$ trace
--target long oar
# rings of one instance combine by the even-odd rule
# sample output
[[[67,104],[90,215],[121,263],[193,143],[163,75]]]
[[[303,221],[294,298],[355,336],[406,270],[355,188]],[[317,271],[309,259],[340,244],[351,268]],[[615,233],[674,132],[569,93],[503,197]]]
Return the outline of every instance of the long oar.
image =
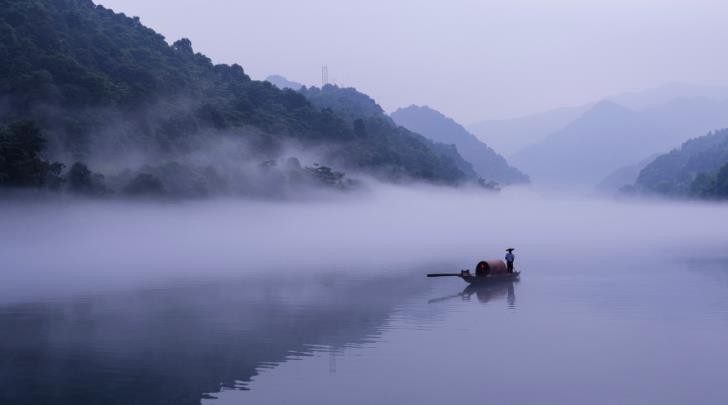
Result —
[[[432,274],[427,274],[427,277],[453,277],[453,276],[457,277],[461,277],[461,273],[430,273]]]

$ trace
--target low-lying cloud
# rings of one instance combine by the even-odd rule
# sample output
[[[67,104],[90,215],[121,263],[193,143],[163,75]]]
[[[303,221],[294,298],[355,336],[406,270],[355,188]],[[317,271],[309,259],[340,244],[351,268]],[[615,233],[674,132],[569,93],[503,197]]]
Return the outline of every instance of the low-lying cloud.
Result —
[[[621,201],[541,195],[528,189],[510,188],[499,193],[449,188],[380,186],[368,192],[347,193],[313,201],[281,201],[230,199],[197,200],[182,202],[140,202],[76,200],[31,203],[3,202],[0,212],[0,253],[3,277],[0,294],[9,300],[107,288],[114,288],[182,278],[245,276],[265,274],[274,277],[304,277],[311,273],[340,272],[391,272],[416,269],[420,265],[442,263],[444,272],[470,268],[481,258],[499,258],[506,247],[517,247],[517,265],[529,272],[544,271],[544,263],[576,266],[582,258],[599,257],[621,268],[638,258],[653,256],[720,256],[728,242],[728,217],[724,216],[726,205],[633,200]]]

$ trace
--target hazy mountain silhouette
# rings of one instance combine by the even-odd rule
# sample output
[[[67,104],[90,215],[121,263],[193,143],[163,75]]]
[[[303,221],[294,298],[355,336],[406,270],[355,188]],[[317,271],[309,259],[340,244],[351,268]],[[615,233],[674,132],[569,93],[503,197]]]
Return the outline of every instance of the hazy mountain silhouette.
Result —
[[[678,98],[637,111],[610,101],[604,101],[595,105],[572,123],[535,144],[525,148],[512,156],[511,161],[528,172],[535,182],[576,186],[591,186],[602,180],[598,188],[629,180],[627,184],[632,184],[636,178],[632,178],[647,162],[642,162],[645,157],[666,152],[687,140],[704,134],[715,129],[728,127],[728,100],[720,99],[720,88],[714,88],[712,97],[707,89],[704,96]],[[638,100],[635,95],[631,97],[643,104],[677,93],[667,88],[646,93]]]
[[[281,75],[277,75],[269,75],[265,80],[269,82],[274,85],[280,89],[285,89],[300,90],[304,85],[295,81],[291,81]]]
[[[419,133],[436,142],[455,145],[463,158],[471,163],[474,170],[481,177],[487,180],[493,180],[503,184],[522,183],[529,181],[528,177],[515,168],[509,165],[505,159],[455,121],[439,112],[426,106],[417,106],[413,105],[408,107],[399,109],[391,114],[392,119],[398,124],[412,131]]]
[[[534,144],[542,140],[551,133],[558,131],[576,119],[588,109],[589,105],[560,108],[536,114],[509,119],[495,120],[484,120],[467,126],[468,130],[489,145],[508,157],[527,146]]]
[[[659,130],[652,125],[636,112],[609,101],[603,101],[595,105],[574,122],[539,143],[526,148],[514,155],[511,160],[530,174],[534,182],[553,185],[557,184],[577,187],[592,186],[617,168],[637,161],[655,152],[654,138],[659,135]]]
[[[702,98],[715,101],[720,100],[728,100],[728,86],[716,86],[698,85],[686,83],[672,82],[657,87],[634,92],[629,92],[606,98],[609,100],[635,110],[641,110],[661,105],[672,101],[676,99],[689,98]]]
[[[661,130],[661,137],[655,140],[659,149],[654,152],[664,152],[676,147],[690,138],[699,137],[713,130],[728,127],[728,99],[723,100],[706,97],[677,98],[669,102],[651,107],[639,112],[643,117]]]
[[[728,98],[728,86],[709,86],[680,83],[668,83],[658,87],[606,97],[606,99],[636,111],[646,114],[648,119],[653,121],[671,134],[681,134],[665,141],[672,148],[692,136],[699,136],[710,130],[727,126],[720,118],[728,117],[724,103]],[[583,105],[555,109],[544,112],[511,119],[480,121],[467,126],[469,130],[488,144],[508,157],[526,147],[542,141],[549,135],[559,131],[578,118],[595,104],[588,103]]]
[[[611,194],[615,193],[624,187],[632,185],[636,182],[641,171],[656,158],[660,154],[654,154],[636,163],[621,167],[610,174],[601,181],[596,187],[597,191],[604,193]]]

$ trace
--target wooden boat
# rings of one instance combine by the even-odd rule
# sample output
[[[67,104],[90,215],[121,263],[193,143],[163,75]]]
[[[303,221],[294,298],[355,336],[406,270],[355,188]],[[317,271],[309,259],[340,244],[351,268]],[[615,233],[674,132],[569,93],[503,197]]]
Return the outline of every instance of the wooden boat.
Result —
[[[468,270],[463,270],[459,273],[435,273],[427,274],[427,277],[459,277],[471,285],[476,285],[491,283],[496,283],[500,281],[518,281],[521,273],[517,271],[508,272],[505,262],[499,260],[491,260],[487,261],[482,261],[477,264],[475,275]]]
[[[501,282],[508,281],[514,281],[519,280],[520,272],[515,271],[499,274],[492,274],[484,276],[476,276],[469,274],[464,275],[460,275],[461,278],[470,284],[481,284]]]

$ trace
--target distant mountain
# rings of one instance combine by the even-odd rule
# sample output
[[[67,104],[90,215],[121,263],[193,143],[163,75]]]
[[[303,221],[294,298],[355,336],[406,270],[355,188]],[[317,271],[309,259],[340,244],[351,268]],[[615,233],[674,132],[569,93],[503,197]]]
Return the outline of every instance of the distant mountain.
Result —
[[[510,161],[529,173],[534,183],[575,187],[592,187],[615,169],[639,160],[655,152],[656,148],[652,139],[660,132],[636,112],[611,102],[603,101],[595,105],[575,121],[539,143],[528,147],[513,155]]]
[[[721,124],[728,115],[724,107],[717,106],[728,101],[728,86],[709,86],[680,83],[669,83],[658,87],[610,96],[607,100],[645,114],[659,126],[662,121],[664,129],[672,134],[682,134],[666,144],[672,146],[692,137],[697,136],[710,130],[727,126],[728,124]],[[509,157],[523,148],[539,142],[551,134],[559,131],[578,118],[595,104],[593,102],[578,106],[561,108],[517,118],[500,120],[487,120],[468,125],[468,130],[497,150]],[[700,115],[721,107],[721,112],[706,118]],[[679,118],[683,122],[675,122]]]
[[[607,99],[614,102],[635,110],[641,110],[650,108],[665,104],[677,99],[704,99],[716,101],[728,100],[728,86],[699,85],[675,82],[665,84],[657,87],[634,92],[629,92],[609,97]]]
[[[537,143],[550,134],[560,130],[580,116],[589,109],[590,105],[560,108],[541,113],[510,119],[481,121],[467,126],[468,130],[484,142],[508,157],[527,146]]]
[[[678,148],[658,157],[641,171],[635,185],[637,191],[654,193],[670,196],[699,197],[708,198],[716,197],[728,198],[728,129],[723,129],[685,142]]]
[[[609,194],[613,194],[618,192],[624,187],[633,185],[637,180],[641,171],[656,158],[660,154],[655,154],[636,163],[621,167],[610,174],[606,177],[596,186],[596,190],[602,193]]]
[[[675,99],[637,111],[625,107],[610,101],[598,103],[576,120],[563,129],[548,136],[543,140],[516,153],[511,157],[511,161],[528,172],[535,183],[559,184],[580,187],[590,187],[595,185],[613,172],[625,166],[631,166],[649,156],[665,152],[685,141],[714,129],[728,127],[728,101],[704,97]],[[638,166],[622,171],[622,175],[634,173]],[[617,179],[613,178],[601,186]]]
[[[305,85],[294,81],[291,81],[282,76],[278,75],[269,75],[265,80],[269,82],[277,87],[282,90],[284,89],[299,90]]]
[[[459,124],[450,118],[437,111],[425,106],[421,107],[412,105],[408,107],[399,109],[391,114],[392,119],[398,124],[408,129],[421,134],[434,141],[442,143],[455,145],[461,156],[470,163],[477,174],[484,179],[495,181],[502,184],[525,183],[529,181],[528,177],[515,168],[510,166],[506,160],[487,145],[479,140]]]
[[[728,127],[728,99],[715,99],[707,97],[686,97],[672,100],[666,103],[657,105],[639,111],[640,115],[660,130],[661,136],[655,139],[656,152],[662,150],[666,151],[692,138],[701,136],[713,130]]]

